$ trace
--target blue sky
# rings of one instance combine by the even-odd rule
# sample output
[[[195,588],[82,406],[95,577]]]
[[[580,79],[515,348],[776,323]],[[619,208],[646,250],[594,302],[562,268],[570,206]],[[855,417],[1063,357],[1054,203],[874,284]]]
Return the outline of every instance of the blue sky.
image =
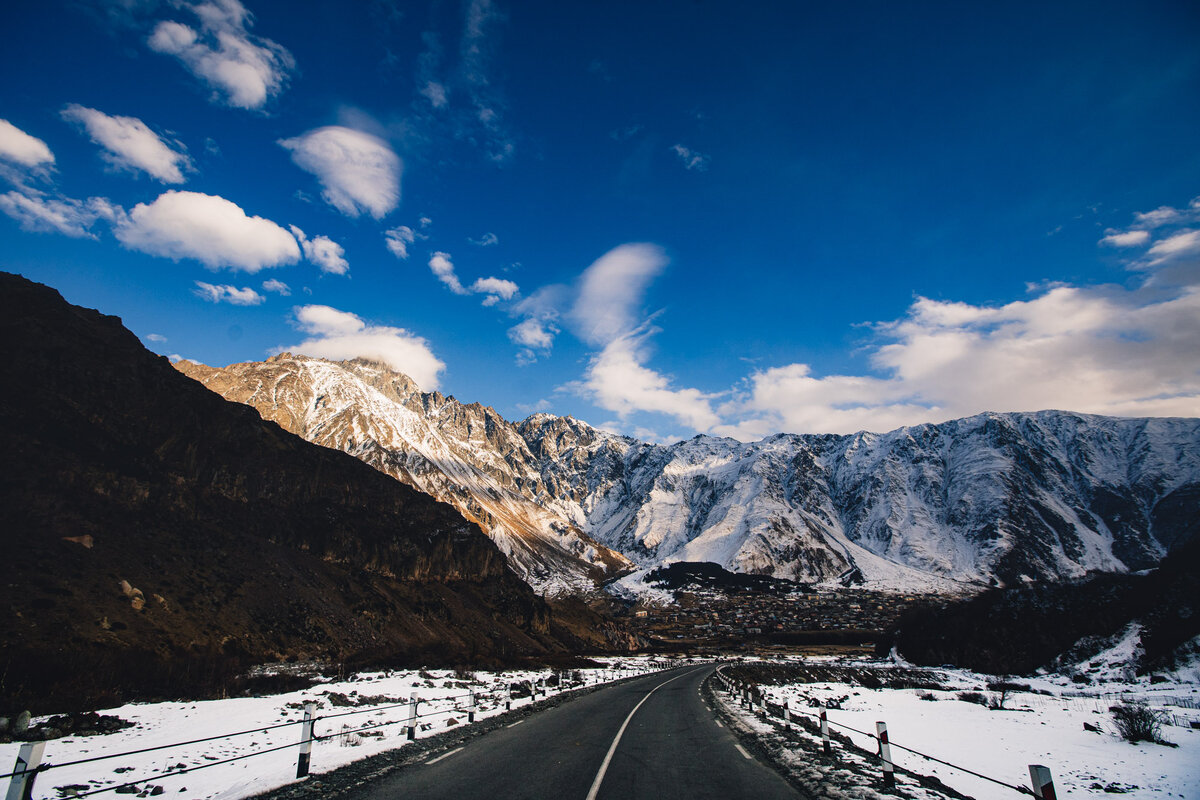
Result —
[[[314,3],[219,0],[5,3],[0,30],[0,266],[57,287],[70,301],[117,315],[153,350],[221,366],[290,349],[333,358],[382,357],[429,388],[493,406],[511,420],[542,409],[655,441],[708,433],[753,439],[775,432],[877,431],[993,410],[1067,409],[1121,415],[1200,415],[1200,11],[1194,3],[902,4],[524,2]]]

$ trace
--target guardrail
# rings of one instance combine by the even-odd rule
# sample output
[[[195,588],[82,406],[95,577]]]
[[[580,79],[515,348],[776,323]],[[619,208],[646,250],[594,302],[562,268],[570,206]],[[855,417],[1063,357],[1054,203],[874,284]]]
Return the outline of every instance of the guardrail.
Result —
[[[1021,794],[1045,800],[1057,800],[1049,768],[1043,765],[1029,765],[1032,788],[1012,784],[900,744],[890,739],[885,722],[879,720],[874,734],[828,719],[828,707],[822,706],[817,713],[791,708],[790,704],[776,705],[770,704],[756,684],[740,681],[725,674],[725,664],[713,672],[729,694],[740,701],[742,706],[766,718],[774,718],[790,725],[795,714],[818,721],[824,753],[832,753],[832,747],[829,732],[830,725],[855,733],[875,741],[878,747],[877,757],[882,770],[884,786],[894,786],[894,764],[889,750],[894,747],[917,756],[1007,788]]]
[[[31,800],[36,778],[51,770],[252,735],[294,726],[301,726],[298,740],[289,744],[254,750],[231,757],[154,773],[123,783],[78,792],[72,796],[80,798],[129,789],[155,780],[190,773],[297,747],[297,779],[304,779],[311,773],[311,744],[402,724],[408,741],[415,741],[422,729],[428,730],[430,726],[422,721],[445,715],[467,714],[468,724],[475,722],[482,697],[493,697],[492,693],[471,691],[424,701],[413,695],[402,702],[354,709],[350,711],[316,715],[316,702],[305,703],[303,719],[165,744],[97,755],[55,763],[43,762],[47,741],[28,742],[21,745],[14,768],[8,773],[0,775],[0,780],[10,779],[6,800]],[[671,660],[646,667],[604,669],[590,682],[586,671],[582,682],[552,694],[564,694],[599,685],[677,668],[686,662]],[[317,735],[317,723],[371,713],[377,713],[407,706],[408,712],[405,718],[334,731],[325,735]],[[531,685],[530,704],[537,702],[539,692],[543,698],[550,696],[549,687],[543,678]],[[453,706],[419,713],[420,703],[452,701]],[[508,683],[503,690],[504,714],[513,708],[512,685]],[[497,711],[502,703],[498,703],[483,711]],[[564,685],[560,674],[559,686]]]

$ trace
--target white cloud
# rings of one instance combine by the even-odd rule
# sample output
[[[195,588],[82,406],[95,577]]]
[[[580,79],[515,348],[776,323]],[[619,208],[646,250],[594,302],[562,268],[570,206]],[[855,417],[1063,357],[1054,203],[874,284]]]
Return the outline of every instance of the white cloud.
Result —
[[[1166,294],[1160,288],[1080,287],[1056,285],[1032,298],[992,308],[918,298],[905,318],[876,327],[885,342],[870,349],[870,361],[884,377],[845,375],[814,377],[808,365],[796,364],[761,371],[752,376],[750,393],[721,407],[722,414],[742,420],[714,428],[714,432],[751,439],[773,431],[847,433],[862,429],[885,431],[904,425],[958,418],[985,411],[1028,411],[1055,408],[1109,415],[1200,415],[1200,289],[1185,286]]]
[[[670,148],[677,156],[687,170],[706,171],[711,160],[710,156],[693,150],[681,144],[675,144]]]
[[[344,257],[344,249],[337,243],[325,236],[317,236],[310,239],[295,224],[288,227],[300,244],[306,259],[319,267],[323,272],[340,275],[346,274],[349,268],[348,262]]]
[[[185,153],[172,148],[139,119],[131,117],[113,116],[76,104],[69,104],[60,112],[63,118],[83,126],[93,142],[105,148],[104,158],[115,167],[135,172],[140,170],[165,183],[185,183],[183,172],[192,168],[192,163]]]
[[[415,232],[409,226],[401,226],[388,230],[384,233],[387,249],[398,258],[406,260],[409,256],[408,245],[413,244],[416,238]]]
[[[30,170],[43,172],[55,163],[55,157],[44,141],[26,133],[6,120],[0,118],[0,159]]]
[[[364,212],[379,220],[399,203],[402,162],[385,141],[371,134],[341,126],[325,126],[290,139],[280,140],[279,144],[290,151],[294,162],[317,177],[323,188],[323,198],[344,214],[355,218]]]
[[[285,297],[291,295],[291,288],[285,283],[276,279],[268,279],[261,284],[264,291],[273,292]]]
[[[566,287],[558,285],[545,286],[516,303],[511,310],[512,315],[525,317],[522,321],[508,330],[508,338],[522,348],[517,354],[517,364],[524,365],[534,363],[539,357],[549,355],[556,337],[560,330],[558,325],[559,309],[567,292]]]
[[[478,239],[469,239],[470,242],[479,246],[484,247],[492,246],[498,244],[498,238],[493,232],[487,232]]]
[[[579,294],[569,315],[579,338],[592,345],[605,345],[620,336],[630,333],[642,324],[638,306],[646,287],[667,266],[667,259],[660,247],[640,243],[622,245],[610,251],[587,268],[581,276]]]
[[[209,302],[216,303],[225,302],[233,305],[246,306],[261,305],[266,299],[254,290],[248,287],[239,289],[231,285],[215,285],[199,281],[195,281],[196,288],[193,293],[197,296]]]
[[[34,232],[46,232],[57,233],[77,238],[97,238],[89,229],[99,220],[114,221],[120,218],[124,212],[117,206],[104,198],[93,197],[82,201],[27,189],[23,192],[10,191],[0,196],[0,210],[17,221],[23,230]]]
[[[461,283],[456,275],[450,254],[438,251],[431,256],[428,265],[435,276],[455,294],[464,295],[471,293]]]
[[[151,204],[139,204],[114,226],[114,234],[125,247],[152,255],[176,259],[185,258],[196,259],[212,270],[226,267],[253,273],[265,268],[294,263],[301,258],[300,248],[293,236],[274,222],[257,216],[250,217],[236,204],[221,197],[193,192],[172,190],[161,195]]]
[[[1153,258],[1152,263],[1156,264],[1180,257],[1200,253],[1200,230],[1184,230],[1157,242],[1148,250],[1147,255]]]
[[[310,305],[294,308],[296,324],[310,336],[300,343],[274,349],[273,353],[290,351],[333,360],[344,360],[359,357],[376,359],[409,376],[425,391],[432,391],[439,386],[438,376],[445,368],[445,364],[434,355],[427,340],[402,328],[367,325],[358,315],[321,305]]]
[[[549,319],[530,317],[508,330],[509,338],[515,343],[525,348],[532,350],[547,352],[551,349],[556,335],[560,331]]]
[[[489,299],[494,297],[505,300],[510,300],[518,293],[519,287],[515,282],[494,277],[478,278],[471,286],[471,292],[489,295]],[[494,304],[496,300],[489,303],[485,299],[485,304]]]
[[[666,414],[698,431],[708,431],[721,422],[711,406],[711,397],[693,388],[673,389],[671,379],[644,366],[645,356],[641,351],[646,338],[652,331],[619,337],[608,343],[598,355],[594,356],[580,385],[590,400],[601,407],[619,414],[623,419],[636,412],[650,412]]]
[[[1145,245],[1150,240],[1150,233],[1145,230],[1132,230],[1124,232],[1109,232],[1105,237],[1100,240],[1101,245],[1121,248]]]
[[[236,0],[208,0],[208,2],[177,4],[195,13],[199,20],[199,30],[175,21],[163,21],[157,25],[147,42],[152,50],[177,57],[187,69],[214,89],[213,100],[238,108],[257,109],[281,91],[295,63],[291,54],[280,45],[268,39],[253,36],[248,32],[254,17]]]
[[[145,338],[149,341],[156,343],[164,343],[168,341],[168,338],[162,335],[155,333],[150,333]]]

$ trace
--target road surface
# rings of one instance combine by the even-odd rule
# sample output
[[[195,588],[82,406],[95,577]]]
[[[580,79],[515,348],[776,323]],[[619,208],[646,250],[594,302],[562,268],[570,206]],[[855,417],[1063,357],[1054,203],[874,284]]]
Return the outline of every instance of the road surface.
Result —
[[[700,683],[715,667],[706,664],[650,675],[596,691],[484,735],[455,750],[431,755],[428,761],[402,769],[367,786],[355,795],[360,800],[401,800],[405,798],[471,800],[689,800],[749,798],[768,800],[801,797],[777,773],[750,757],[701,700]]]

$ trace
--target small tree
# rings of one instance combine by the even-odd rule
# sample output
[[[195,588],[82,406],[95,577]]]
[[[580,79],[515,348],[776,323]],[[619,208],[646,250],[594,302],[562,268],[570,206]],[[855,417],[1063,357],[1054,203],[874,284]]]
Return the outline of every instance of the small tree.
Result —
[[[1122,738],[1132,743],[1136,743],[1140,741],[1155,742],[1161,742],[1161,730],[1163,719],[1162,712],[1151,709],[1143,703],[1124,703],[1110,708],[1115,725]]]

